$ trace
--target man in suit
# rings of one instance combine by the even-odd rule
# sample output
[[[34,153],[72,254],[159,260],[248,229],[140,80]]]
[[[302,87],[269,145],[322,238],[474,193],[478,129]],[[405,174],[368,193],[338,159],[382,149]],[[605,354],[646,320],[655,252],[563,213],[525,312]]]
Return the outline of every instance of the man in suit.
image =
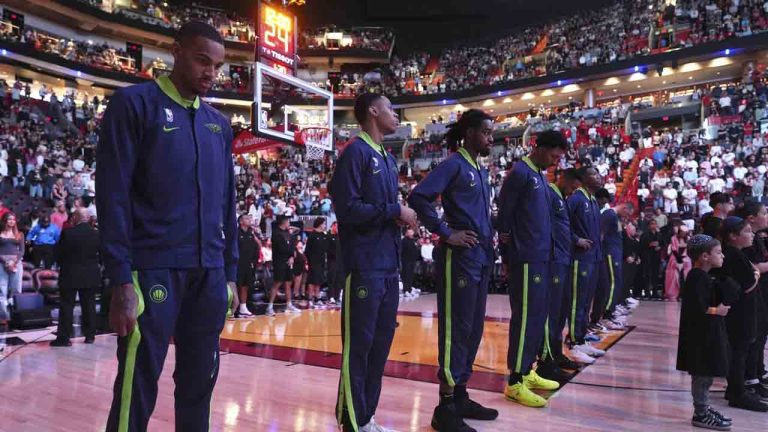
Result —
[[[85,336],[85,343],[90,344],[94,342],[96,327],[95,293],[101,283],[101,275],[99,263],[99,239],[97,231],[89,225],[89,215],[87,209],[81,208],[75,211],[72,218],[72,227],[63,231],[55,249],[56,262],[60,264],[59,284],[61,295],[61,302],[57,335],[57,339],[51,342],[51,346],[63,347],[72,346],[70,341],[75,300],[79,292],[83,321],[83,332]]]

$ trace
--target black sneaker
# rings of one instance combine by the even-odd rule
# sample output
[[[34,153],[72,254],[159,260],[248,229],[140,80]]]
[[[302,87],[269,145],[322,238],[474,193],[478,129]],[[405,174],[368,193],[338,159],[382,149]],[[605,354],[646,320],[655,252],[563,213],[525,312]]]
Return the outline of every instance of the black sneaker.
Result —
[[[575,362],[564,356],[562,356],[556,360],[557,364],[558,367],[562,369],[573,370],[579,370],[581,365],[580,364]]]
[[[764,402],[768,401],[768,390],[760,384],[756,384],[752,385],[747,385],[746,387],[747,391],[751,393],[758,398]]]
[[[723,421],[718,418],[708,411],[701,415],[694,415],[691,422],[693,426],[707,429],[723,431],[727,431],[731,430],[731,424]]]
[[[569,381],[572,377],[572,375],[561,369],[558,365],[553,362],[545,362],[540,364],[536,370],[537,374],[543,378],[556,381],[562,384]]]
[[[755,396],[749,393],[745,393],[743,396],[737,399],[732,397],[729,400],[729,406],[757,412],[768,412],[768,405],[763,403]]]
[[[84,343],[87,344],[93,344],[95,341],[95,337],[93,336],[89,336],[91,337],[85,337]]]
[[[434,430],[442,432],[477,432],[477,430],[466,424],[458,412],[454,403],[445,403],[439,405],[435,408],[431,422],[431,425]]]
[[[50,346],[55,347],[71,347],[73,343],[69,340],[55,339],[54,341],[50,342]]]
[[[710,407],[708,409],[708,413],[712,414],[714,416],[725,423],[732,423],[732,418],[726,416]]]
[[[485,421],[490,421],[495,420],[498,416],[499,412],[494,409],[485,407],[469,398],[464,399],[457,399],[455,403],[458,408],[458,412],[462,418]]]

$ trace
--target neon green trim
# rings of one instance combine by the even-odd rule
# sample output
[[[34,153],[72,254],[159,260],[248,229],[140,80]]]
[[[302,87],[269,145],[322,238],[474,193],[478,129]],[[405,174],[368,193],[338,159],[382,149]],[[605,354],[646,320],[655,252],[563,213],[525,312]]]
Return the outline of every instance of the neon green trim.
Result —
[[[186,109],[192,108],[196,110],[200,107],[200,98],[196,96],[194,100],[185,99],[180,94],[178,90],[168,76],[162,76],[154,80],[164,93],[175,102]]]
[[[145,307],[138,277],[138,272],[132,271],[133,287],[138,299],[137,312],[137,321],[131,333],[125,337],[128,337],[125,361],[125,367],[123,373],[123,380],[121,388],[121,396],[118,432],[126,432],[129,430],[130,410],[132,398],[133,382],[137,349],[141,339],[141,333],[139,328],[138,317],[143,314]]]
[[[443,371],[448,384],[451,387],[456,386],[450,370],[452,342],[452,321],[451,323],[452,312],[452,249],[448,248],[446,252],[445,285],[445,325],[446,327],[444,337],[444,352]]]
[[[594,196],[589,193],[584,187],[581,187],[577,189],[577,190],[582,192],[587,198],[588,200],[593,201],[595,200]]]
[[[479,170],[479,165],[477,161],[472,158],[467,150],[463,147],[460,147],[457,152],[463,156],[465,160],[469,162],[471,166],[478,170]]]
[[[517,361],[516,362],[515,373],[520,373],[521,369],[522,358],[524,350],[524,346],[527,323],[528,293],[528,264],[523,264],[523,290],[522,311],[520,335],[518,343]]]
[[[382,156],[386,157],[386,151],[381,144],[377,144],[367,132],[361,130],[357,136],[364,141],[376,151],[382,155]]]
[[[576,311],[577,303],[577,296],[578,292],[577,288],[578,284],[578,271],[579,261],[575,259],[574,264],[572,280],[572,306],[570,322],[570,329],[569,334],[572,342],[576,343],[575,328]]]
[[[557,193],[558,196],[562,199],[563,199],[563,196],[561,191],[559,190],[558,186],[552,183],[549,183],[550,188]]]
[[[350,422],[355,432],[359,431],[354,409],[352,395],[351,377],[349,369],[350,357],[351,333],[350,314],[351,316],[351,273],[346,278],[344,293],[344,335],[343,362],[342,366],[343,388],[345,395],[345,400],[349,415]]]
[[[612,256],[609,254],[607,255],[608,261],[610,280],[610,292],[606,308],[608,311],[613,300],[615,285],[615,277],[614,273]]]
[[[226,285],[227,295],[227,307],[225,315],[225,320],[233,316],[234,312],[232,308],[233,304],[233,299],[234,295],[228,284]]]
[[[535,172],[540,173],[541,171],[541,169],[536,166],[528,156],[525,156],[521,159]]]
[[[549,338],[549,318],[548,316],[545,322],[545,336],[544,351],[543,358],[546,358],[548,353],[550,358],[554,359],[554,358],[552,354]]]

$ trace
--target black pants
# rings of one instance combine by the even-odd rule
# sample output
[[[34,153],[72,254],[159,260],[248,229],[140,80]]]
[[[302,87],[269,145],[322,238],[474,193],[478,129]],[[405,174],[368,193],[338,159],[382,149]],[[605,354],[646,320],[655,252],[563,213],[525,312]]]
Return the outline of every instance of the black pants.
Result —
[[[746,365],[745,380],[759,380],[764,373],[764,352],[768,335],[764,333],[757,337],[756,341],[750,345],[746,361]]]
[[[415,262],[411,262],[407,263],[404,263],[401,274],[401,278],[403,285],[403,292],[406,293],[411,292],[413,286],[413,282],[415,277]]]
[[[83,288],[61,287],[61,298],[58,327],[57,332],[57,339],[62,340],[69,340],[72,336],[73,311],[77,292],[79,294],[82,312],[82,326],[83,334],[87,337],[95,337],[97,326],[97,321],[95,303],[95,288]]]
[[[751,343],[747,341],[731,341],[731,363],[727,379],[728,383],[726,393],[731,401],[736,401],[744,397],[746,391],[745,386],[746,364],[750,349]]]
[[[51,268],[54,262],[54,245],[33,245],[31,253],[33,262],[35,266],[39,266],[42,261],[43,263],[43,267],[47,269]]]

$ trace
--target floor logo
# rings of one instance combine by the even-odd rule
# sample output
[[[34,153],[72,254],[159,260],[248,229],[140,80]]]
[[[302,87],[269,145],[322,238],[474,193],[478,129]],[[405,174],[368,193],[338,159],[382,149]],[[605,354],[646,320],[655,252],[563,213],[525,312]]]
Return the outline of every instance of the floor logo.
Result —
[[[361,286],[357,288],[357,297],[360,299],[366,299],[368,296],[368,290],[365,286]]]
[[[160,285],[154,285],[150,291],[150,298],[153,302],[157,303],[161,303],[166,300],[168,295],[167,290],[164,286]]]

